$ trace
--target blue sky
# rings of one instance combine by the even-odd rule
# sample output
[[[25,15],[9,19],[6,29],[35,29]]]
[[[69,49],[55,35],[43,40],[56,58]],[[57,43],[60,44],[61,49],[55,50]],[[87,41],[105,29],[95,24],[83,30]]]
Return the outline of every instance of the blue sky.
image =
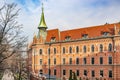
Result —
[[[21,8],[21,13],[20,11],[19,17],[18,19],[21,24],[23,24],[23,29],[25,33],[25,34],[29,36],[29,40],[31,40],[33,36],[33,34],[38,32],[37,28],[38,26],[41,14],[41,4],[43,1],[44,5],[44,10],[46,23],[48,27],[48,29],[53,29],[57,28],[61,30],[73,29],[82,27],[86,27],[98,25],[105,24],[106,22],[108,23],[112,23],[119,22],[120,20],[120,0],[0,0],[0,4],[3,4],[4,2],[11,3],[13,2],[18,4],[18,7]]]

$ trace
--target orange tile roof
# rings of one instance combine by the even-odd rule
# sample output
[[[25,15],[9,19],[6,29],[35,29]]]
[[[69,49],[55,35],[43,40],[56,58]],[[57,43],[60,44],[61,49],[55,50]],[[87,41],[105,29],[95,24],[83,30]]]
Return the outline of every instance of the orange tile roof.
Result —
[[[88,38],[92,38],[102,36],[103,31],[104,32],[108,32],[111,34],[109,35],[114,35],[114,26],[116,25],[117,28],[120,28],[120,23],[116,23],[112,24],[108,24],[96,26],[88,27],[84,28],[80,28],[71,30],[60,31],[59,33],[59,30],[58,29],[48,30],[46,42],[50,42],[51,38],[52,37],[56,37],[56,41],[61,41],[65,40],[66,35],[67,36],[70,36],[71,38],[71,40],[81,39],[83,34],[88,34]],[[60,35],[58,34],[60,33]]]

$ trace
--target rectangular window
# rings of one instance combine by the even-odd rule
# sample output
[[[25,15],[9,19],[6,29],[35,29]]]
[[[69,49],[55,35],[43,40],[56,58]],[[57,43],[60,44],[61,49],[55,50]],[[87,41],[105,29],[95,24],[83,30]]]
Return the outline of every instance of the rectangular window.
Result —
[[[109,57],[108,62],[110,64],[112,64],[112,57]]]
[[[94,64],[94,58],[91,58],[91,64]]]
[[[76,64],[79,64],[79,58],[76,58]]]
[[[50,64],[50,59],[48,59],[48,64]]]
[[[100,77],[103,77],[103,70],[100,70]]]
[[[103,64],[103,57],[100,57],[100,64]]]
[[[90,76],[95,77],[95,71],[93,69],[91,72],[92,75]]]
[[[54,54],[56,54],[56,48],[54,48]]]
[[[76,75],[79,76],[79,70],[76,70]]]
[[[70,75],[72,72],[72,70],[70,70],[69,73]]]
[[[83,64],[86,64],[87,63],[87,59],[85,58],[83,58]]]
[[[49,75],[51,75],[51,71],[52,70],[48,69]]]
[[[112,70],[109,70],[109,78],[112,78]]]
[[[54,58],[54,64],[56,64],[56,58]]]
[[[87,70],[84,70],[84,76],[87,76]]]
[[[56,75],[56,69],[54,69],[54,75]]]
[[[63,58],[63,64],[65,64],[65,58]]]
[[[40,65],[42,65],[42,59],[40,59]]]
[[[66,75],[66,70],[63,70],[63,75]]]
[[[72,58],[69,59],[69,64],[72,64]]]
[[[50,54],[50,48],[48,48],[48,54]]]

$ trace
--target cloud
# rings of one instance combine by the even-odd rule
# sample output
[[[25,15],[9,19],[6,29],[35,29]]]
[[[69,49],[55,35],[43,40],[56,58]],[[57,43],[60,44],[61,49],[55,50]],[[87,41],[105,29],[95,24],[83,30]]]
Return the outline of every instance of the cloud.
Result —
[[[45,18],[48,28],[48,29],[52,29],[57,28],[61,30],[73,29],[83,27],[93,26],[96,25],[105,24],[106,22],[110,23],[119,22],[120,20],[120,4],[119,6],[120,0],[41,0],[12,0],[12,1],[13,2],[17,3],[20,8],[22,9],[19,16],[19,22],[22,23],[24,28],[24,32],[28,35],[29,35],[29,39],[31,40],[33,36],[33,34],[35,31],[37,35],[38,30],[37,28],[40,21],[41,11],[41,3],[44,2],[44,8]],[[11,1],[11,0],[7,0],[5,1],[11,2]]]

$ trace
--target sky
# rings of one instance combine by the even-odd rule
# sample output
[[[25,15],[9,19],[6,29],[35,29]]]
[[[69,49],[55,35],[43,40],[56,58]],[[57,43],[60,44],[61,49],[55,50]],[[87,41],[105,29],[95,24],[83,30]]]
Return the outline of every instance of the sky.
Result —
[[[38,34],[38,30],[37,28],[40,21],[41,13],[41,5],[43,2],[44,6],[44,12],[46,23],[48,27],[48,30],[53,29],[59,29],[60,31],[74,29],[78,28],[94,26],[98,25],[102,25],[106,23],[113,23],[120,22],[120,5],[120,0],[0,0],[0,7],[1,7],[3,3],[15,3],[19,6],[17,7],[22,9],[21,10],[18,17],[18,20],[20,24],[23,24],[23,28],[24,34],[28,36],[29,37],[29,41],[33,41],[32,40],[34,33]]]

